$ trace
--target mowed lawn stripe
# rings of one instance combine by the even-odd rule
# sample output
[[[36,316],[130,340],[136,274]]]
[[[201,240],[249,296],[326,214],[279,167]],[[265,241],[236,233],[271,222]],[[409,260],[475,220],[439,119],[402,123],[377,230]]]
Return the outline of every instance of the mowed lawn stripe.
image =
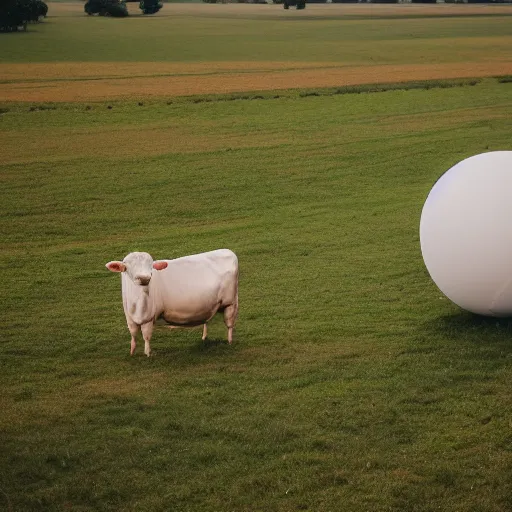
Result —
[[[239,128],[246,124],[244,118],[230,119],[229,125],[216,124],[216,129],[212,131],[212,122],[206,121],[200,122],[196,119],[191,123],[184,119],[177,120],[172,105],[162,105],[162,114],[167,111],[170,119],[144,124],[125,124],[127,107],[116,105],[116,110],[104,124],[97,124],[92,128],[85,126],[70,127],[65,129],[48,125],[41,131],[40,122],[36,119],[39,114],[33,113],[34,124],[22,132],[15,130],[0,130],[0,134],[4,143],[1,154],[4,163],[26,163],[44,158],[50,160],[60,160],[71,156],[78,157],[102,156],[108,158],[113,156],[112,147],[126,157],[139,155],[141,146],[148,157],[173,153],[189,153],[221,151],[227,147],[231,149],[277,147],[284,145],[297,144],[297,138],[307,138],[309,144],[317,145],[322,149],[311,148],[312,152],[331,151],[323,147],[322,142],[334,133],[342,131],[343,145],[349,145],[379,139],[384,131],[388,133],[401,133],[406,126],[416,131],[420,123],[424,131],[445,131],[463,122],[469,124],[477,122],[484,116],[489,123],[505,121],[512,116],[512,101],[505,95],[496,98],[496,104],[492,106],[476,105],[471,108],[449,108],[431,113],[411,114],[396,112],[374,113],[371,119],[357,121],[357,129],[348,132],[342,125],[310,133],[299,127],[290,128],[287,123],[281,126],[272,124],[255,134]],[[422,96],[418,91],[390,91],[386,95],[411,101]],[[291,100],[284,98],[280,100],[272,100],[276,109],[281,111],[283,103]],[[257,116],[257,104],[248,109],[253,112],[250,116]],[[84,120],[93,115],[86,111],[79,114]],[[508,93],[509,86],[505,84],[501,88],[502,93]],[[211,111],[223,110],[221,106],[211,106]],[[332,115],[341,121],[341,112]],[[144,108],[139,108],[141,116],[145,115]],[[475,87],[485,88],[484,84]]]

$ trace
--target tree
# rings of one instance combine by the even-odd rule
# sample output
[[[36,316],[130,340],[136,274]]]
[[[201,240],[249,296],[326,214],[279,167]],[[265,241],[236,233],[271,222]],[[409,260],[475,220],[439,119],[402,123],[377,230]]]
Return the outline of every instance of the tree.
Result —
[[[46,16],[48,9],[46,3],[41,0],[4,0],[0,5],[0,31],[7,32],[17,31],[21,28],[26,29],[27,23],[32,22],[37,22]]]
[[[84,6],[84,11],[89,15],[99,14],[100,16],[127,17],[128,13],[125,1],[123,0],[88,0]]]
[[[153,14],[157,12],[161,9],[163,5],[160,1],[161,0],[141,0],[139,6],[139,7],[143,12],[145,14]]]

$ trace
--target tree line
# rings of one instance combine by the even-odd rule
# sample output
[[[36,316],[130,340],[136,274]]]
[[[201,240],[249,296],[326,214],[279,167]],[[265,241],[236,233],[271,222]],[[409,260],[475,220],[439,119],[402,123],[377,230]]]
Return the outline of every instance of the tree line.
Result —
[[[47,4],[42,0],[0,0],[0,32],[13,32],[27,29],[27,24],[41,21],[47,15],[48,9]],[[84,6],[85,13],[92,15],[96,14],[103,16],[123,17],[128,16],[128,11],[126,5],[126,0],[87,0]],[[159,11],[163,5],[161,0],[134,0],[139,2],[139,7],[144,14],[153,14]]]

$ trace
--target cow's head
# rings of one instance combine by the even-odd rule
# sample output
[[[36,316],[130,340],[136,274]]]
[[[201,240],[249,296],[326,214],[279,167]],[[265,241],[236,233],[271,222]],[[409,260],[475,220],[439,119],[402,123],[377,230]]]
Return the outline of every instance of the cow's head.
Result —
[[[152,257],[148,253],[142,252],[134,252],[127,255],[122,262],[120,261],[112,261],[106,264],[106,267],[113,272],[125,272],[134,283],[140,286],[147,286],[151,280],[152,270],[162,270],[166,268],[168,264],[164,261],[153,261]]]

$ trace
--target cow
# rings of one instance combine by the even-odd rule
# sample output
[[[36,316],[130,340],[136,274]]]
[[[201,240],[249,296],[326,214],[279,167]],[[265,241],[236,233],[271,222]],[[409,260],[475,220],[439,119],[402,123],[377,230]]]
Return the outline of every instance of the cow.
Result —
[[[203,324],[203,341],[207,335],[207,322],[218,312],[223,312],[225,324],[228,330],[228,344],[232,343],[234,327],[238,312],[238,258],[232,251],[227,249],[221,249],[208,252],[186,256],[170,260],[160,260],[154,261],[150,254],[143,252],[132,252],[121,261],[110,261],[105,265],[111,272],[121,272],[123,306],[128,328],[131,334],[131,346],[130,355],[134,354],[136,347],[136,337],[140,328],[145,344],[144,352],[148,358],[151,354],[150,342],[155,321],[160,318],[173,327],[191,327]]]

